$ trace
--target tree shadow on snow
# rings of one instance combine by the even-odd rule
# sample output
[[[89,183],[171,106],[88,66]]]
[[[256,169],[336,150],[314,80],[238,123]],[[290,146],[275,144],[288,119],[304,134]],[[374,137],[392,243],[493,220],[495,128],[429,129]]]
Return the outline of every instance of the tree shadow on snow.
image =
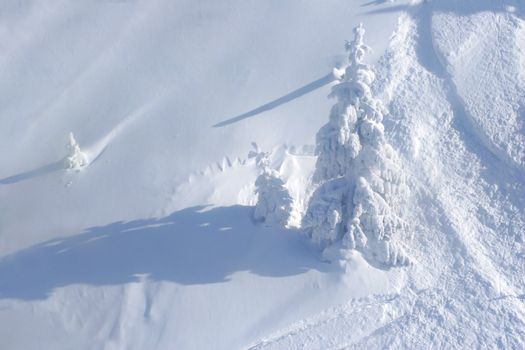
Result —
[[[0,185],[7,185],[16,183],[34,178],[63,169],[62,161],[56,161],[58,162],[51,163],[32,170],[5,178],[0,180]]]
[[[434,12],[444,12],[455,13],[456,15],[465,16],[481,12],[508,12],[512,9],[517,16],[522,17],[525,13],[525,3],[521,0],[504,0],[500,1],[488,0],[466,0],[461,3],[456,0],[424,0],[422,3],[394,5],[368,11],[364,14],[382,14],[396,12],[406,11],[410,13],[418,10],[423,7],[430,8]],[[386,3],[386,1],[377,0],[366,4],[364,6],[373,5],[371,4],[380,5]]]
[[[318,254],[297,231],[267,228],[255,225],[250,221],[252,207],[237,206],[216,208],[209,210],[202,206],[181,210],[161,219],[149,219],[113,223],[106,226],[92,228],[81,234],[61,239],[51,240],[0,259],[0,298],[13,298],[26,300],[45,299],[57,288],[74,284],[84,284],[98,286],[123,284],[138,280],[139,275],[146,274],[151,281],[170,281],[185,285],[227,282],[233,273],[243,271],[262,276],[281,277],[300,274],[312,269],[327,271],[336,267],[321,262]]]
[[[253,117],[264,112],[271,110],[318,89],[332,82],[335,78],[333,74],[330,73],[299,88],[283,96],[265,104],[245,113],[239,115],[213,125],[213,127],[223,127],[231,124],[236,123],[242,120]]]
[[[367,3],[361,5],[361,7],[365,7],[374,5],[377,6],[382,5],[390,1],[388,0],[371,0],[373,1],[365,2]]]

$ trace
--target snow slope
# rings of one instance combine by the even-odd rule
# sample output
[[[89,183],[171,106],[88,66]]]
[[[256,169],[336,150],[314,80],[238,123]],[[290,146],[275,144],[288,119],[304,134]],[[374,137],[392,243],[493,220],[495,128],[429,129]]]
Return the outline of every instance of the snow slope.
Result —
[[[272,101],[328,74],[341,59],[341,48],[352,26],[348,19],[359,18],[366,8],[357,3],[341,4],[334,0],[321,5],[314,1],[254,1],[246,2],[182,1],[56,1],[13,1],[1,2],[5,19],[0,24],[2,48],[0,52],[1,134],[0,182],[10,184],[1,188],[2,204],[0,219],[3,229],[0,238],[0,252],[9,252],[52,237],[76,233],[85,228],[118,220],[155,216],[167,206],[171,194],[188,175],[228,156],[232,158],[246,155],[253,140],[266,149],[284,143],[309,144],[329,105],[322,90],[306,96],[298,103],[291,102],[260,117],[225,128],[211,128],[215,124]],[[64,155],[67,136],[70,130],[95,161],[81,174],[66,176],[58,172],[55,165]],[[385,15],[380,18],[367,21],[378,58],[395,24],[395,15]],[[21,213],[29,216],[28,220],[19,220]],[[269,122],[274,126],[270,134],[266,127]]]
[[[455,47],[454,41],[470,30],[468,23],[481,26],[491,13],[455,13],[441,9],[442,2],[410,9],[400,20],[398,29],[382,62],[380,73],[387,77],[376,89],[390,102],[391,115],[389,135],[404,157],[405,167],[414,196],[407,209],[408,221],[414,223],[414,235],[410,253],[417,263],[407,270],[407,283],[399,293],[352,300],[348,303],[298,322],[258,343],[256,349],[293,349],[306,347],[315,349],[368,348],[522,348],[525,341],[525,217],[524,212],[525,188],[524,171],[498,150],[491,128],[498,121],[485,115],[477,127],[474,107],[482,108],[460,93],[489,96],[507,83],[489,75],[480,77],[478,70],[472,78],[482,81],[462,92],[456,85],[467,83],[449,72],[455,68],[463,74],[470,72],[444,63],[444,47]],[[502,55],[509,51],[516,57],[521,47],[498,39],[497,34],[485,47],[491,46],[492,55]],[[517,35],[522,29],[524,21],[511,14],[500,14],[501,31],[510,31]],[[513,70],[522,69],[518,64],[500,67],[499,73],[503,77],[513,76],[518,85],[524,72],[512,75]],[[454,35],[443,35],[452,20],[456,22]],[[509,100],[520,100],[520,96],[507,96]],[[511,138],[520,147],[519,139]],[[509,108],[504,101],[496,101]]]
[[[18,349],[63,348],[190,348],[239,348],[283,326],[345,300],[348,295],[358,296],[391,288],[388,275],[362,264],[358,274],[343,283],[337,267],[320,262],[319,254],[295,230],[277,231],[251,224],[249,204],[254,204],[253,185],[257,173],[252,163],[242,164],[253,140],[268,150],[285,143],[299,145],[308,144],[327,113],[326,88],[304,95],[305,86],[325,76],[341,61],[341,48],[354,21],[361,19],[369,26],[378,59],[396,23],[396,14],[386,14],[376,19],[360,18],[367,8],[360,3],[301,1],[220,1],[7,1],[0,3],[0,323],[0,348]],[[91,163],[80,172],[62,170],[62,161],[66,153],[67,136],[71,130]],[[244,122],[217,129],[211,126],[299,90],[288,98],[290,102]],[[295,174],[296,193],[304,190],[305,177],[291,158],[283,159],[282,173]],[[366,274],[378,275],[369,281]]]
[[[8,349],[206,349],[450,348],[525,347],[525,222],[524,5],[519,1],[436,0],[418,4],[399,1],[193,1],[6,1],[0,3],[0,320],[0,347]],[[327,120],[331,103],[324,77],[343,60],[342,46],[359,20],[364,22],[377,71],[375,91],[391,112],[384,120],[387,139],[399,154],[412,195],[404,210],[413,233],[406,243],[413,265],[386,271],[372,268],[356,253],[346,265],[324,263],[319,252],[295,228],[279,229],[250,222],[256,166],[247,156],[251,141],[272,152],[273,166],[281,172],[292,195],[299,199],[295,215],[303,210],[314,158],[308,148],[287,147],[313,144],[316,130]],[[91,163],[79,172],[62,170],[68,132],[72,130]],[[271,102],[265,112],[222,127],[211,127]]]

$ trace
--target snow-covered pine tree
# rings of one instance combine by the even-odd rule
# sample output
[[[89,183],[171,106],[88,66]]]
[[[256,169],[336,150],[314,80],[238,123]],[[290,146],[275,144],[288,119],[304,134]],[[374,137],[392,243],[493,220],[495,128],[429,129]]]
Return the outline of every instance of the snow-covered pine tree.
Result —
[[[280,173],[271,167],[268,153],[260,151],[254,142],[255,151],[250,152],[249,156],[255,157],[257,166],[261,174],[257,178],[255,184],[256,188],[257,200],[253,215],[256,222],[264,222],[270,225],[278,225],[282,227],[286,226],[289,220],[292,209],[293,200],[283,181],[280,177]]]
[[[372,96],[370,86],[376,77],[371,68],[363,62],[364,55],[370,49],[363,43],[364,29],[361,23],[354,31],[354,41],[346,43],[346,49],[349,55],[349,62],[339,81],[332,89],[330,96],[338,100],[331,110],[329,122],[320,129],[316,138],[316,151],[318,155],[314,177],[314,182],[318,187],[310,200],[303,222],[303,227],[307,230],[314,241],[326,248],[336,243],[347,249],[358,249],[368,261],[376,265],[387,267],[406,264],[408,261],[397,239],[405,226],[391,206],[405,196],[406,188],[403,183],[397,157],[393,149],[386,141],[382,121],[385,110],[380,101]]]
[[[64,160],[64,165],[66,169],[80,170],[83,167],[87,165],[87,157],[85,153],[81,152],[80,148],[71,131],[68,138],[68,142],[66,146],[67,150],[67,155]]]

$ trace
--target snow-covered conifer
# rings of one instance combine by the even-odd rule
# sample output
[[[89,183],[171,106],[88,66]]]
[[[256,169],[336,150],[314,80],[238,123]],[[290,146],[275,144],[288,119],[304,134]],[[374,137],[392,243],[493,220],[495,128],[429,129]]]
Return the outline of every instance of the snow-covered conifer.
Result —
[[[292,208],[293,201],[284,183],[280,177],[278,172],[272,169],[268,169],[259,175],[255,183],[258,196],[257,203],[254,210],[254,220],[261,222],[265,222],[269,224],[276,224],[284,227],[288,222]]]
[[[81,152],[80,148],[71,131],[69,134],[68,142],[66,146],[68,154],[64,160],[64,165],[66,169],[70,169],[79,170],[83,167],[86,166],[88,161],[85,153]]]
[[[293,201],[288,190],[286,189],[285,184],[281,178],[279,172],[271,168],[269,154],[259,150],[256,144],[253,144],[255,151],[250,152],[249,156],[255,157],[257,166],[261,173],[256,180],[255,184],[257,197],[257,202],[254,211],[254,220],[260,222],[264,222],[271,225],[275,224],[283,227],[287,225],[291,214]]]
[[[314,177],[314,181],[318,187],[311,198],[303,222],[312,239],[325,248],[336,242],[341,242],[344,247],[361,251],[366,259],[373,263],[386,267],[405,264],[407,259],[397,240],[400,232],[404,227],[402,221],[392,207],[404,195],[406,188],[403,183],[397,157],[393,149],[386,141],[382,121],[385,110],[380,101],[372,96],[370,85],[376,78],[371,68],[363,62],[364,55],[370,49],[363,43],[364,27],[360,25],[354,29],[354,40],[345,44],[350,58],[344,73],[338,78],[338,82],[332,89],[330,97],[335,97],[337,101],[331,110],[329,121],[318,131],[316,150],[318,156]]]

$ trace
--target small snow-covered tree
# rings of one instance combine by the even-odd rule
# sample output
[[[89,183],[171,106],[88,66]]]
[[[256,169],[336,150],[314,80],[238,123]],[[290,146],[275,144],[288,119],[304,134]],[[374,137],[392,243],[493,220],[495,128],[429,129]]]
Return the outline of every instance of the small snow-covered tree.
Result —
[[[68,141],[66,146],[67,150],[67,155],[64,160],[64,165],[66,169],[80,170],[82,167],[86,166],[88,162],[87,157],[85,153],[81,152],[80,148],[71,131],[69,134]]]
[[[293,201],[288,190],[286,189],[285,184],[281,178],[279,172],[271,168],[269,157],[269,153],[261,152],[254,142],[255,151],[250,152],[249,156],[255,158],[258,169],[261,173],[256,180],[255,184],[257,197],[257,202],[253,213],[255,222],[264,222],[270,225],[275,224],[284,227],[288,223],[292,209]]]
[[[269,224],[276,224],[283,227],[287,225],[292,209],[293,201],[284,183],[280,177],[278,172],[272,169],[268,169],[259,175],[255,183],[258,199],[254,211],[254,218],[256,221],[265,222]]]
[[[364,27],[360,25],[354,29],[354,41],[346,43],[346,49],[349,55],[349,62],[338,82],[332,89],[330,97],[335,97],[337,101],[331,110],[329,121],[319,131],[316,138],[316,152],[318,157],[314,174],[314,182],[318,187],[310,200],[303,222],[312,239],[323,247],[327,247],[337,242],[346,248],[359,250],[368,261],[384,267],[402,265],[408,261],[397,239],[404,227],[403,222],[392,208],[404,196],[406,191],[399,166],[399,161],[393,149],[386,141],[382,121],[385,110],[380,101],[372,96],[370,85],[376,78],[371,68],[363,62],[364,54],[370,50],[363,42]]]

